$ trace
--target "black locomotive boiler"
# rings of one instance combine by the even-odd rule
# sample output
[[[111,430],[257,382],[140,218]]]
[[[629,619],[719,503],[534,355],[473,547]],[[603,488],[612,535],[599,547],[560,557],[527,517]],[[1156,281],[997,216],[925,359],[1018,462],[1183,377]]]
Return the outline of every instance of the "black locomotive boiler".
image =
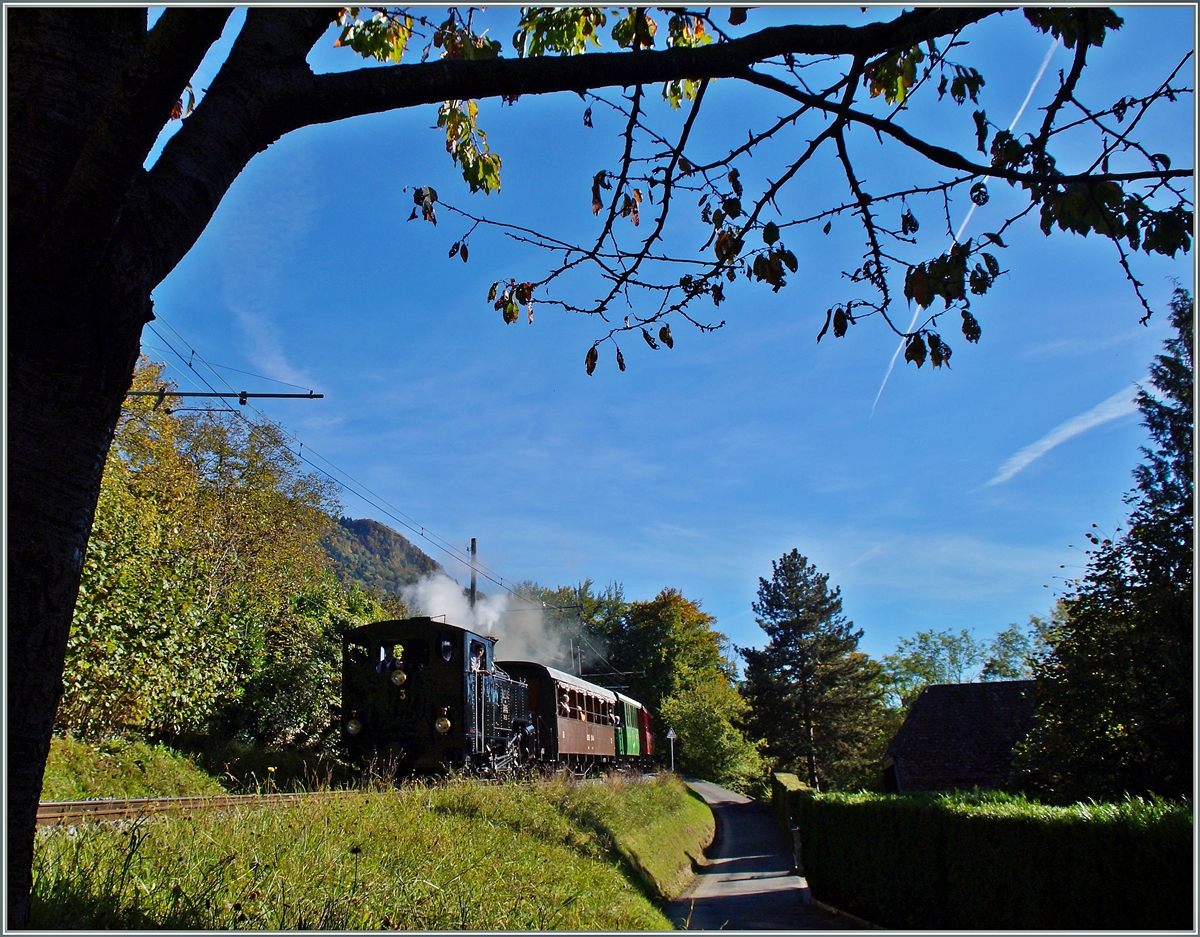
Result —
[[[495,661],[496,638],[426,617],[370,623],[344,635],[341,724],[343,746],[350,759],[362,764],[375,760],[412,772],[464,769],[495,772],[520,765],[569,765],[575,768],[611,765],[648,765],[654,753],[653,725],[645,708],[636,701],[582,679],[530,661]]]

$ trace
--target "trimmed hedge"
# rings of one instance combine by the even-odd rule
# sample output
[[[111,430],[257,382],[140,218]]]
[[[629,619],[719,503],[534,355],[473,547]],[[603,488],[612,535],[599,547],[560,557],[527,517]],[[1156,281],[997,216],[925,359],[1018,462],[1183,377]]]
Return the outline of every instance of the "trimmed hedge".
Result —
[[[816,897],[885,927],[931,929],[1193,929],[1192,805],[1132,798],[1117,804],[1083,804],[1055,808],[997,792],[895,795],[868,794],[813,794],[791,776],[781,776],[773,786],[776,811],[786,827],[798,831],[806,875]]]

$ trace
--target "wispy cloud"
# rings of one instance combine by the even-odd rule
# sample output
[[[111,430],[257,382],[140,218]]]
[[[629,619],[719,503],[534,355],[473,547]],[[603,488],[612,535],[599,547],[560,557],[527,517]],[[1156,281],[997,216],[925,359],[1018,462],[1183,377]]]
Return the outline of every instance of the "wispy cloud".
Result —
[[[982,487],[989,487],[1008,481],[1034,461],[1061,444],[1093,428],[1136,411],[1136,391],[1129,386],[1091,409],[1060,424],[1035,442],[1021,449],[1001,465],[996,475]]]
[[[285,292],[286,261],[300,240],[316,227],[322,200],[312,181],[313,156],[304,148],[293,148],[286,162],[266,164],[227,207],[226,229],[222,232],[221,267],[223,298],[249,343],[243,352],[256,369],[275,379],[311,387],[312,379],[288,362],[285,351],[285,330],[278,322],[286,313],[279,300]]]

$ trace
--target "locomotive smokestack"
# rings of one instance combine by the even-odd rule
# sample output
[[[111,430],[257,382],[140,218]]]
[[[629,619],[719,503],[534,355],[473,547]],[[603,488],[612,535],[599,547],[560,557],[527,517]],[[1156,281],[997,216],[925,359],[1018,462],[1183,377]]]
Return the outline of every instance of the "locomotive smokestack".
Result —
[[[471,577],[469,597],[470,608],[474,609],[476,602],[477,589],[476,588],[476,575],[475,564],[477,552],[477,539],[472,537],[470,546],[471,568]]]

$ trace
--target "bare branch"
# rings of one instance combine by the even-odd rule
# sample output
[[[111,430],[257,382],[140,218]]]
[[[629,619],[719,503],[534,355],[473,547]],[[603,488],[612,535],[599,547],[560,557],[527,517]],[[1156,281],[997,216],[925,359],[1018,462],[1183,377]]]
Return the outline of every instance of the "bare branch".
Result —
[[[1121,181],[1192,177],[1193,169],[1187,169],[1101,174],[1048,175],[1000,169],[975,163],[955,151],[925,142],[886,120],[823,99],[795,88],[780,79],[748,69],[736,76],[749,82],[778,92],[798,101],[846,118],[850,122],[858,123],[888,135],[934,162],[951,169],[968,172],[975,176],[998,178],[1017,183],[1068,184],[1075,182]]]

